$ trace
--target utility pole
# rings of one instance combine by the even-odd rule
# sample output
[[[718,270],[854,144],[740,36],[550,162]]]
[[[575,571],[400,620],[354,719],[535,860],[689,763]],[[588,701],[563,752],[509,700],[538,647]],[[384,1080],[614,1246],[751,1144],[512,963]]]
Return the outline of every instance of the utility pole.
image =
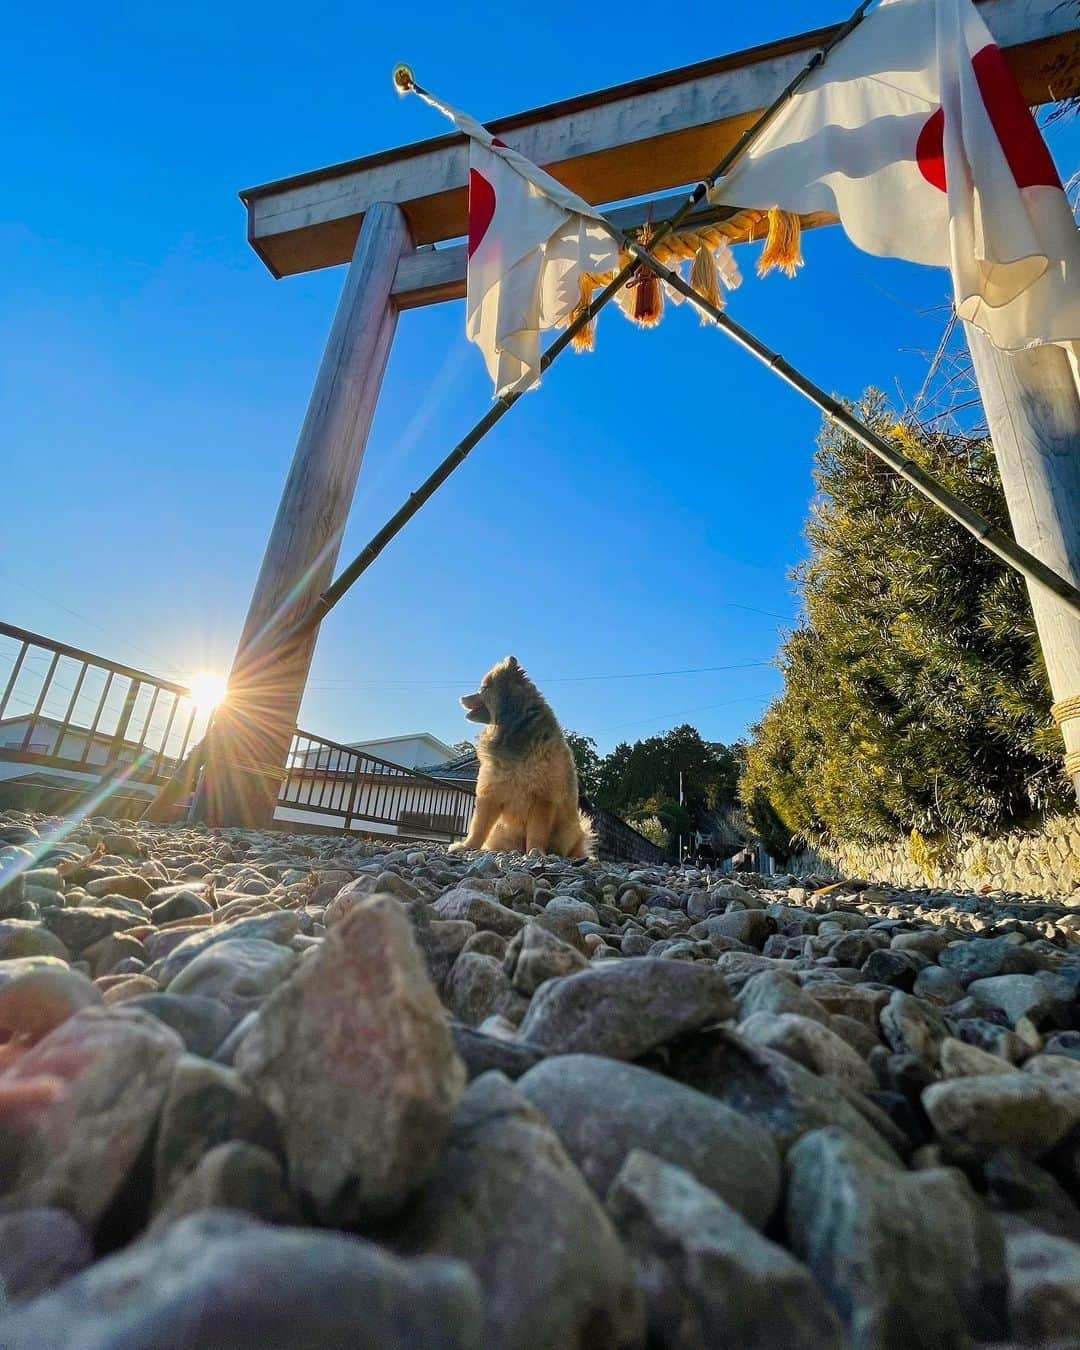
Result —
[[[1080,585],[1080,398],[1076,352],[1057,345],[1045,345],[1016,352],[1000,351],[978,327],[964,325],[1016,541],[1073,584]],[[1054,714],[1064,740],[1066,769],[1080,798],[1080,617],[1043,586],[1029,580],[1028,588],[1054,701]]]
[[[684,805],[683,772],[680,768],[678,776],[679,786],[678,790],[680,807]],[[679,863],[682,863],[684,855],[683,852],[683,837],[680,828],[680,833],[678,837]]]

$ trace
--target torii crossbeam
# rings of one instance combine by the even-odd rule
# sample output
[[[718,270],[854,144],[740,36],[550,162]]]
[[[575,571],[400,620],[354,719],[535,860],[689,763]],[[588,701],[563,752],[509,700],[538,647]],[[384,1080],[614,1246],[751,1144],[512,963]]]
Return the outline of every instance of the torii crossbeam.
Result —
[[[331,581],[399,311],[464,295],[466,233],[467,153],[463,137],[452,134],[244,191],[249,240],[276,277],[349,262],[345,284],[238,648],[272,650],[265,635],[292,630]],[[596,205],[691,184],[732,145],[782,87],[837,30],[830,27],[493,122],[493,132],[513,135],[515,147]],[[314,628],[300,642],[287,644],[275,657],[234,673],[217,753],[207,767],[206,806],[211,823],[269,825],[314,649]],[[1032,104],[1080,93],[1080,13],[1060,0],[982,0],[981,11]],[[669,198],[609,214],[624,229],[670,213]],[[804,219],[804,225],[827,224],[832,217]]]

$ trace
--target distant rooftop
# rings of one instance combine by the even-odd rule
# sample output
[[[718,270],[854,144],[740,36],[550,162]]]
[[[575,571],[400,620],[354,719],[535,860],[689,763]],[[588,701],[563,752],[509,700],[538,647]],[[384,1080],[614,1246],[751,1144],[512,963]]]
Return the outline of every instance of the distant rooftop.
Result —
[[[473,781],[477,777],[479,762],[475,750],[457,755],[437,764],[417,766],[417,771],[433,777],[450,778],[462,781]]]

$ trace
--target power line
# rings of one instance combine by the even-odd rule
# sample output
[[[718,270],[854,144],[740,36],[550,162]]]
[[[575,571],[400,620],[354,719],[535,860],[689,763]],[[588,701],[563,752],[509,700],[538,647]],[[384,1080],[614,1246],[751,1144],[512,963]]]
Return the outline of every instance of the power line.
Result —
[[[617,724],[597,730],[596,735],[605,735],[625,727],[642,725],[647,723],[666,722],[704,711],[710,711],[750,701],[758,701],[761,695],[748,695],[714,704],[701,706],[673,713],[657,715]]]
[[[60,602],[5,570],[3,574],[8,580],[13,582],[45,602],[51,604],[102,634],[112,642],[126,646],[161,664],[165,670],[177,673],[178,668],[167,663],[160,654],[153,652],[126,638],[116,638],[108,629],[81,613]]]
[[[743,669],[760,668],[772,665],[772,660],[755,660],[715,666],[656,671],[561,677],[536,676],[537,684],[547,685],[575,682],[589,682],[651,678],[715,673]],[[460,688],[476,679],[475,675],[460,679],[428,680],[407,680],[309,681],[307,688],[329,692],[353,688],[389,688],[403,691],[416,688]]]

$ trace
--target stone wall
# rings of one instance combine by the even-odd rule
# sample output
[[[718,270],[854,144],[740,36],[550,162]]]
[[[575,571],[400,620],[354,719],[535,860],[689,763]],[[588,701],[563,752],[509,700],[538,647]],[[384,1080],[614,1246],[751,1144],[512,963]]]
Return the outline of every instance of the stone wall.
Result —
[[[914,832],[909,838],[874,846],[855,845],[805,855],[791,862],[791,870],[798,874],[857,876],[904,886],[977,891],[986,888],[1039,896],[1067,896],[1080,891],[1080,813],[1048,818],[1039,829],[1013,832],[993,838],[968,837],[957,840],[930,840]]]

